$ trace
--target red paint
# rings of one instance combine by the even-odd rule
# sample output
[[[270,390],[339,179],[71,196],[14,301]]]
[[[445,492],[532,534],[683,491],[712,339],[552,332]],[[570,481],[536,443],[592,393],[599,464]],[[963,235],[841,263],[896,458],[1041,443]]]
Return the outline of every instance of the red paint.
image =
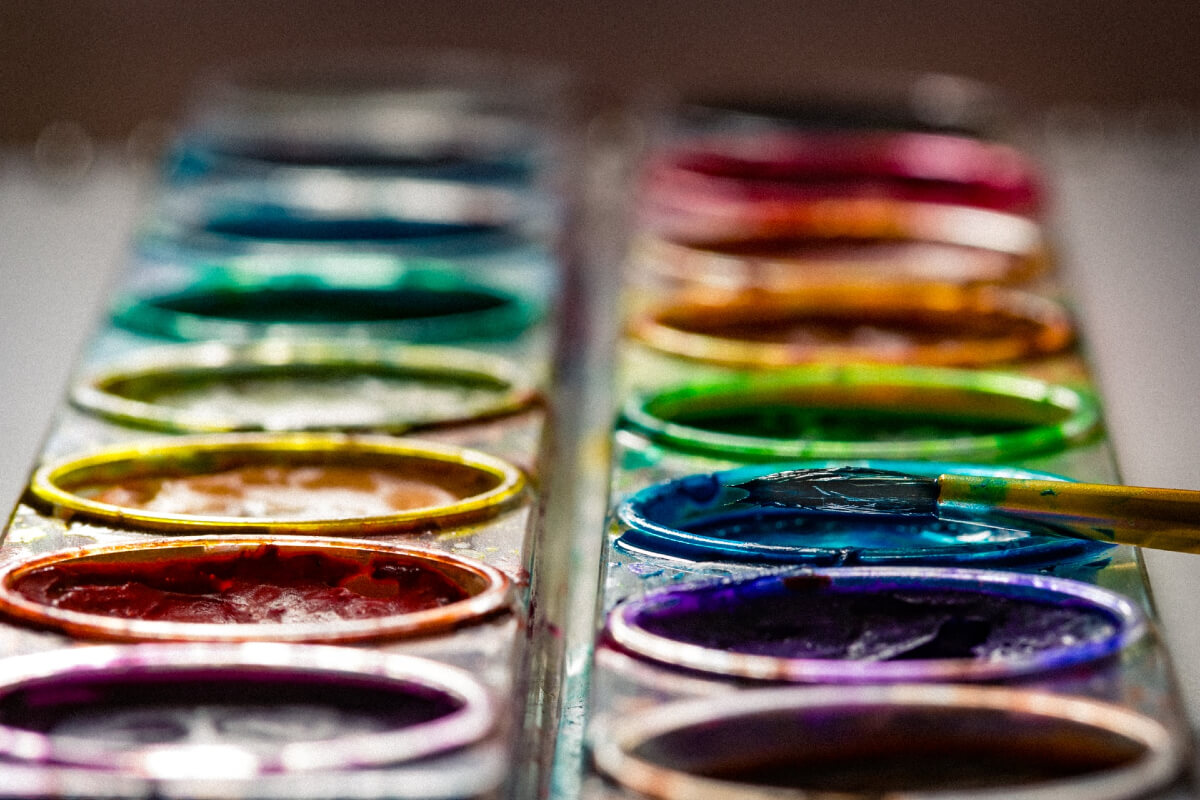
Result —
[[[777,199],[810,200],[832,196],[871,196],[939,203],[956,203],[1035,216],[1042,206],[1042,193],[1036,167],[1026,156],[1011,147],[964,137],[922,133],[804,134],[777,134],[720,140],[670,153],[651,168],[648,183],[651,191],[704,189],[748,201]]]
[[[13,588],[33,602],[62,609],[120,618],[195,623],[311,623],[378,618],[440,607],[469,597],[469,593],[440,572],[414,558],[378,554],[365,562],[316,551],[288,553],[271,544],[256,548],[198,556],[143,560],[91,560],[67,561],[30,571],[17,579]]]

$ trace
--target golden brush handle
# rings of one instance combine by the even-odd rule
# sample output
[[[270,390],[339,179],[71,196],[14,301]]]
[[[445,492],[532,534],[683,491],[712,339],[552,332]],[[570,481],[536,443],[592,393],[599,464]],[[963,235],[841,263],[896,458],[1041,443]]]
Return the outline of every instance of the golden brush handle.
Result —
[[[945,518],[965,518],[983,511],[996,512],[1064,528],[1066,533],[1088,539],[1179,552],[1200,553],[1200,492],[1179,490],[945,474],[939,477],[938,514]]]

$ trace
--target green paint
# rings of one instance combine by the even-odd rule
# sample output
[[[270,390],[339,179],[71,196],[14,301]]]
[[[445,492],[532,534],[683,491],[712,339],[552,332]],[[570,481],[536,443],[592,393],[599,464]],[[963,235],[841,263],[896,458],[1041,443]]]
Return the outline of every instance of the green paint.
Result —
[[[1009,433],[1021,430],[1023,426],[1017,423],[992,420],[976,420],[948,415],[935,417],[916,411],[893,409],[818,407],[809,408],[778,404],[764,404],[745,407],[688,410],[672,417],[672,422],[706,431],[733,435],[781,439],[830,439],[852,442],[907,441]]]
[[[509,340],[519,335],[540,316],[534,306],[507,292],[473,284],[448,273],[408,273],[395,282],[374,286],[339,286],[308,278],[281,278],[250,281],[241,276],[231,281],[210,280],[180,292],[161,295],[123,298],[113,312],[114,323],[135,332],[168,339],[243,341],[272,335],[295,336],[322,336],[361,335],[412,342],[446,342],[462,340]]]
[[[821,366],[772,375],[741,377],[724,381],[687,384],[634,400],[624,408],[623,425],[659,446],[724,459],[755,461],[798,458],[827,459],[891,458],[895,459],[1001,461],[1034,453],[1053,452],[1094,435],[1099,422],[1098,408],[1090,395],[1022,376],[1003,373],[911,367]]]

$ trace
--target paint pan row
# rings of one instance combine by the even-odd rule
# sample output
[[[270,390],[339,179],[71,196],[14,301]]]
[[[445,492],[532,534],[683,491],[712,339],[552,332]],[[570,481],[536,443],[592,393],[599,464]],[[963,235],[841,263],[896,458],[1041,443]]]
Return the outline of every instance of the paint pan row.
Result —
[[[871,514],[830,515],[741,504],[740,481],[789,468],[854,464],[914,473],[1115,481],[1117,474],[1073,320],[1051,275],[1039,173],[1024,153],[983,137],[921,130],[805,129],[773,117],[709,112],[709,131],[675,136],[647,159],[640,178],[620,359],[623,369],[610,516],[601,558],[600,632],[594,644],[586,718],[588,759],[579,792],[589,798],[916,797],[1144,797],[1174,790],[1186,761],[1185,729],[1165,652],[1148,617],[1148,593],[1132,550],[981,514],[975,522],[916,521]]]
[[[539,100],[564,90],[559,78],[528,70],[529,83],[509,83],[514,66],[429,55],[402,62],[259,67],[220,77],[200,98],[172,153],[101,328],[95,333],[0,550],[0,740],[0,797],[498,797],[526,779],[514,757],[528,688],[524,633],[534,549],[547,376],[559,279],[550,249],[560,227],[552,176],[563,133]]]

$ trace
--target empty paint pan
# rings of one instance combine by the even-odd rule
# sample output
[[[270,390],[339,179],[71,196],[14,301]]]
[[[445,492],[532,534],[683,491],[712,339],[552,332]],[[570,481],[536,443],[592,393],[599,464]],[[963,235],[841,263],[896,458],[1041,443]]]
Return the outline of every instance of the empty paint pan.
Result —
[[[489,517],[508,507],[522,494],[526,481],[519,468],[477,451],[385,437],[311,434],[227,434],[204,437],[183,437],[135,446],[119,446],[45,465],[36,471],[30,484],[30,500],[65,518],[78,517],[120,528],[198,534],[215,531],[257,534],[307,534],[364,536],[408,529],[434,528]]]

